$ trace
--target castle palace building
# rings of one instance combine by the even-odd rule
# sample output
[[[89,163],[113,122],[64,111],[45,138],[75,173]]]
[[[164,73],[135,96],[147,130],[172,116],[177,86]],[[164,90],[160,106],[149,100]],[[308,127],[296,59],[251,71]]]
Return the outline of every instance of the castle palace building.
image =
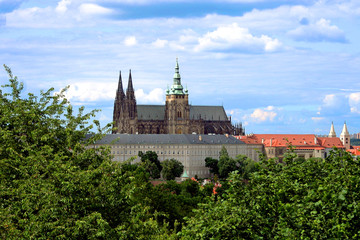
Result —
[[[177,59],[172,87],[166,91],[166,98],[165,105],[137,105],[132,81],[131,70],[129,74],[128,85],[125,95],[123,90],[121,72],[119,78],[118,87],[114,104],[113,120],[114,124],[113,133],[142,134],[221,134],[244,135],[244,131],[241,124],[232,125],[231,121],[226,114],[223,106],[194,106],[189,104],[189,95],[188,90],[183,88],[179,71],[179,65]]]

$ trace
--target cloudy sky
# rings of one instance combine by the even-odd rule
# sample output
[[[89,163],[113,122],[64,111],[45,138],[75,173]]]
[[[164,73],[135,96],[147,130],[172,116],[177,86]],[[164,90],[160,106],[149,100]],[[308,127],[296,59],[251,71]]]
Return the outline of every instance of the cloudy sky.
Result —
[[[360,0],[212,0],[208,1],[168,0],[0,0],[0,62],[9,66],[24,84],[26,91],[35,93],[54,86],[57,91],[70,84],[67,96],[73,105],[84,105],[88,109],[102,109],[98,116],[103,125],[112,120],[113,102],[120,70],[126,89],[129,69],[131,69],[138,104],[164,104],[166,87],[172,84],[176,56],[178,57],[183,85],[189,89],[190,102],[194,105],[222,105],[235,123],[242,122],[248,133],[305,133],[328,134],[332,120],[339,136],[343,123],[347,122],[350,133],[360,132]],[[7,82],[6,71],[0,70],[0,84]]]

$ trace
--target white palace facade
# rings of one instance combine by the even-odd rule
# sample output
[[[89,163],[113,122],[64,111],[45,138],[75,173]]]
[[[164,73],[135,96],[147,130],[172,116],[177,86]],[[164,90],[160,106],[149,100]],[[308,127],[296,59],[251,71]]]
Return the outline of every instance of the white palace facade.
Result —
[[[210,157],[218,159],[221,148],[225,146],[230,157],[235,157],[240,154],[247,156],[255,161],[259,161],[259,152],[263,151],[263,144],[253,144],[249,145],[229,135],[225,135],[171,134],[108,134],[101,140],[96,142],[92,147],[108,146],[111,148],[111,152],[114,161],[124,162],[132,157],[136,157],[135,162],[141,161],[137,156],[140,151],[144,153],[148,151],[152,151],[156,152],[160,161],[173,158],[179,160],[184,166],[184,168],[190,177],[196,176],[203,178],[210,177],[209,169],[205,165],[205,158]]]

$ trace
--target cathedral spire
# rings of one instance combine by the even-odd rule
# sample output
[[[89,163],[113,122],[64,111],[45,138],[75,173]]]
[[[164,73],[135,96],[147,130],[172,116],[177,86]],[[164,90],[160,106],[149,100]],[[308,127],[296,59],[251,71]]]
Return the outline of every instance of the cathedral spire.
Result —
[[[119,127],[120,115],[122,114],[123,110],[123,106],[125,98],[125,95],[123,89],[122,83],[121,70],[119,74],[118,86],[114,103],[113,117],[114,127],[117,128]],[[113,134],[114,133],[122,130],[116,129],[118,130],[113,130]]]
[[[132,81],[131,68],[129,72],[129,76],[127,90],[126,94],[128,98],[132,98],[134,95],[134,91]]]
[[[336,132],[335,134],[334,125],[332,121],[330,132],[328,137],[331,138],[337,137],[336,136]]]
[[[132,81],[131,69],[129,72],[129,76],[127,89],[126,94],[126,111],[130,119],[133,119],[137,117],[137,111],[135,95],[133,86]],[[130,133],[133,133],[131,129]]]
[[[123,99],[125,94],[124,94],[122,82],[121,70],[119,74],[118,86],[116,95],[116,99],[121,99],[121,100]]]
[[[170,94],[180,95],[184,95],[183,86],[181,84],[181,77],[179,71],[178,57],[177,59],[176,57],[176,62],[175,71],[173,79],[173,84],[170,91]]]

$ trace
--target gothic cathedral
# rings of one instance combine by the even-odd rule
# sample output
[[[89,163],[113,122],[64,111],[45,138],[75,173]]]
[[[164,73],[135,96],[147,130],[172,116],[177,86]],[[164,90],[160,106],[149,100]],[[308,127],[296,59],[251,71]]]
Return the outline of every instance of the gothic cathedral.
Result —
[[[221,134],[244,135],[244,130],[241,124],[233,125],[227,116],[222,106],[197,106],[189,105],[189,97],[188,90],[183,88],[179,71],[178,61],[176,59],[175,73],[173,79],[173,84],[171,88],[166,91],[166,100],[165,105],[137,105],[132,81],[131,70],[129,74],[126,96],[123,90],[121,72],[119,78],[118,87],[114,104],[113,120],[114,124],[113,133],[144,134]]]

